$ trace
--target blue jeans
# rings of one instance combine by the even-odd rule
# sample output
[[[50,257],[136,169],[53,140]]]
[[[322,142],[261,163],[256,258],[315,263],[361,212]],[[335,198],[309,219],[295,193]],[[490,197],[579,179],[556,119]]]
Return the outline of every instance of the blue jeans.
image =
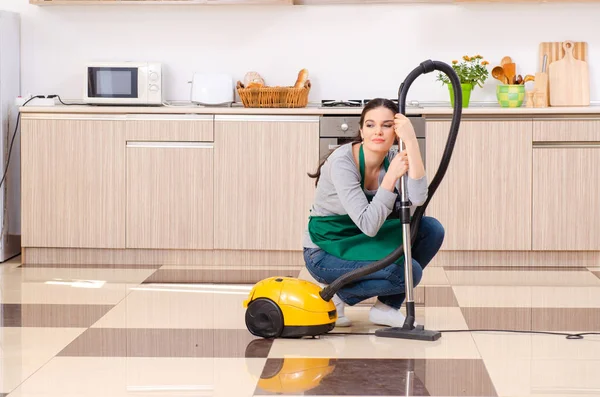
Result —
[[[403,256],[398,265],[394,263],[383,269],[374,273],[364,276],[340,289],[337,293],[338,297],[347,304],[351,306],[376,295],[383,304],[399,309],[405,300],[404,267],[404,260]],[[444,229],[440,222],[435,218],[423,216],[420,225],[412,250],[413,286],[417,286],[421,280],[424,269],[440,249],[444,238]],[[348,261],[331,255],[319,248],[304,248],[304,257],[307,269],[312,276],[319,282],[329,284],[346,273],[372,263],[368,261]]]

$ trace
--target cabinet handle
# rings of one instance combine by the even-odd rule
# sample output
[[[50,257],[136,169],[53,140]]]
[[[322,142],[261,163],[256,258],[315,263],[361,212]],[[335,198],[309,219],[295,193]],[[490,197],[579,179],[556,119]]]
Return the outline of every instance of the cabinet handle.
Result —
[[[600,142],[593,142],[595,141],[587,142],[576,141],[568,142],[555,142],[549,141],[545,142],[542,141],[538,142],[533,142],[533,148],[566,148],[564,149],[571,148],[600,148]]]
[[[218,114],[214,116],[214,121],[242,121],[249,122],[253,121],[262,122],[319,122],[319,116],[303,115],[246,115],[242,114],[234,115],[222,115]]]
[[[213,115],[193,114],[194,115],[186,114],[164,114],[158,113],[156,114],[128,114],[126,118],[129,121],[211,121],[215,118]]]
[[[211,149],[214,147],[214,144],[210,142],[196,142],[180,141],[182,142],[174,141],[169,142],[167,141],[127,141],[126,145],[127,147],[142,148],[188,148]]]

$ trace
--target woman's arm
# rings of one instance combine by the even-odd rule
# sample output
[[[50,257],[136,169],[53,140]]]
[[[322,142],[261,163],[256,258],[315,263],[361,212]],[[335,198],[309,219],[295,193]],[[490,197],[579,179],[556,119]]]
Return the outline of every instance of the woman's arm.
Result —
[[[336,158],[331,165],[331,179],[341,203],[346,212],[361,231],[371,237],[375,236],[393,209],[397,194],[382,187],[378,189],[370,204],[369,203],[360,185],[360,176],[353,162],[345,158]]]
[[[398,137],[404,145],[404,152],[408,160],[407,183],[407,195],[412,204],[418,206],[424,204],[428,195],[428,184],[425,169],[421,155],[418,140],[411,122],[408,118],[401,114],[397,114],[395,118],[395,129]],[[400,188],[399,179],[398,180],[398,189]]]

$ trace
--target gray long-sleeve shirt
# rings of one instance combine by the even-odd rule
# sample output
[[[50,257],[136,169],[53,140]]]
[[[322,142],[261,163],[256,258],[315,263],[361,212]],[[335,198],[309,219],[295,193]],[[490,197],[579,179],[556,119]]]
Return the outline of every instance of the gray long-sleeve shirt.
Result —
[[[361,176],[353,157],[351,142],[336,149],[322,166],[321,173],[310,215],[315,216],[323,216],[348,214],[361,231],[369,236],[375,236],[386,219],[394,209],[394,204],[398,195],[381,187],[376,190],[361,190]],[[427,200],[428,186],[426,175],[417,180],[407,177],[407,190],[408,198],[412,205],[411,213]],[[306,228],[303,240],[303,247],[318,248],[311,240]],[[387,154],[390,161],[395,157],[398,151],[393,149]],[[382,168],[379,178],[380,185],[385,175],[385,169]],[[374,195],[372,202],[368,202],[365,193]],[[399,192],[399,180],[396,185]]]

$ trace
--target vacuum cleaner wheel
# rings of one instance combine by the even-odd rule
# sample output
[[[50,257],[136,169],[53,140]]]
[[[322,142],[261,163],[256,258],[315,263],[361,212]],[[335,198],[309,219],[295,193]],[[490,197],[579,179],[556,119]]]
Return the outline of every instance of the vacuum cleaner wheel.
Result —
[[[284,324],[283,313],[277,304],[271,300],[266,298],[258,298],[250,303],[245,314],[245,320],[247,328],[253,335],[265,338],[276,338],[280,336],[284,328]]]

